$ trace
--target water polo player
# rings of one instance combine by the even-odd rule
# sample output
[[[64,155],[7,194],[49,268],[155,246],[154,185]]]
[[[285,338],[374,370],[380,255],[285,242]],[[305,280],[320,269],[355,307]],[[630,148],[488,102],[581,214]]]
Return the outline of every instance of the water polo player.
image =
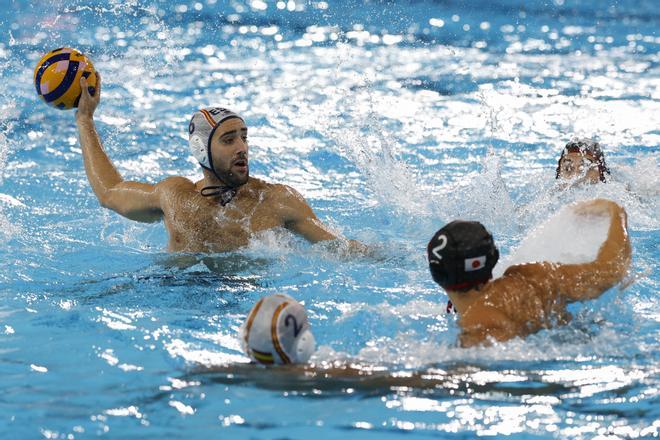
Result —
[[[315,340],[310,327],[304,307],[290,296],[281,294],[277,294],[263,297],[253,306],[241,328],[241,341],[244,352],[255,362],[266,365],[277,364],[297,364],[307,362],[315,350]]]
[[[575,184],[581,184],[586,183],[593,184],[601,182],[606,182],[606,177],[610,172],[606,164],[603,153],[598,142],[586,138],[580,139],[576,138],[567,143],[560,156],[556,170],[556,179],[560,179],[564,181],[574,181]]]
[[[488,231],[479,222],[454,221],[442,228],[432,238],[427,247],[429,265],[433,278],[447,293],[459,316],[461,346],[472,346],[487,342],[490,338],[501,341],[524,336],[555,325],[567,323],[571,316],[566,309],[567,303],[596,298],[621,280],[627,272],[631,258],[631,247],[627,232],[627,218],[624,209],[612,201],[599,199],[576,204],[571,208],[579,215],[610,215],[610,224],[606,241],[602,244],[594,261],[582,264],[534,263],[515,265],[508,268],[500,278],[492,280],[492,270],[500,256]]]
[[[169,235],[168,250],[173,251],[196,252],[225,252],[247,245],[252,233],[283,226],[312,242],[335,240],[347,244],[349,250],[365,251],[366,247],[359,242],[343,240],[322,224],[300,194],[289,186],[269,183],[249,176],[249,161],[247,135],[248,129],[242,117],[232,111],[221,108],[206,108],[195,112],[189,125],[189,145],[192,153],[202,167],[204,177],[195,183],[184,177],[169,177],[155,184],[125,181],[105,153],[92,118],[101,96],[100,75],[97,91],[93,97],[88,92],[85,78],[80,79],[83,90],[76,115],[85,169],[90,183],[101,205],[129,219],[142,222],[154,222],[163,219]]]

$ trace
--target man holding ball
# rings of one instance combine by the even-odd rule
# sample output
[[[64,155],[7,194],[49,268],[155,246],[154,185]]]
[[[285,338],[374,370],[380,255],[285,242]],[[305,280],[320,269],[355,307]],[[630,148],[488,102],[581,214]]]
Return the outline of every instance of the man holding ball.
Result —
[[[367,248],[359,242],[338,237],[320,222],[308,204],[296,190],[286,185],[269,183],[249,176],[249,167],[247,133],[248,129],[242,117],[228,109],[214,107],[201,109],[194,114],[189,125],[189,143],[191,151],[202,167],[204,177],[196,182],[180,176],[169,177],[155,184],[125,181],[105,153],[94,124],[93,116],[101,96],[101,80],[99,74],[95,96],[89,94],[86,78],[80,80],[82,91],[76,116],[85,168],[90,183],[101,205],[129,219],[142,222],[155,222],[163,219],[169,235],[168,251],[177,252],[222,252],[231,251],[246,245],[253,234],[277,227],[284,227],[302,236],[310,242],[333,241],[350,251],[365,252]]]

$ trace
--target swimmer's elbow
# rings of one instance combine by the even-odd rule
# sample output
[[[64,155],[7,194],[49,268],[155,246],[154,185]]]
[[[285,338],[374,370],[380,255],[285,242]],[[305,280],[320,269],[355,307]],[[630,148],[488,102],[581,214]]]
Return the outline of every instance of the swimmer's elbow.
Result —
[[[596,264],[596,268],[592,271],[601,276],[600,277],[601,290],[606,290],[612,287],[618,283],[627,275],[630,265],[632,256],[631,247],[629,241],[626,239],[617,250],[612,252],[607,258],[599,259]]]

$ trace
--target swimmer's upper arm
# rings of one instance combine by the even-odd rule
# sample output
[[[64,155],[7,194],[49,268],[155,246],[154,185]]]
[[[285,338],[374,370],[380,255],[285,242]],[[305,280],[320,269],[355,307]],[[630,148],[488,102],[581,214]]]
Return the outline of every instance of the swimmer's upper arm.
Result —
[[[627,231],[627,217],[624,209],[615,203],[604,199],[598,199],[579,206],[585,209],[589,209],[595,212],[609,212],[611,220],[607,238],[600,248],[596,259],[590,263],[578,264],[554,265],[553,272],[554,281],[560,293],[570,302],[596,298],[605,291],[612,287],[624,277],[630,264],[632,250]]]
[[[129,219],[142,222],[156,222],[163,218],[164,208],[169,202],[174,192],[183,186],[192,185],[191,181],[183,177],[174,176],[167,178],[156,184],[150,184],[128,181],[121,181],[105,192],[104,197],[99,198],[103,207],[108,208]]]
[[[369,247],[358,241],[354,240],[348,240],[331,232],[317,217],[311,208],[300,194],[294,189],[285,185],[275,185],[275,205],[282,216],[283,225],[288,229],[302,236],[309,241],[314,243],[324,241],[338,240],[331,244],[338,245],[335,250],[347,251],[352,254],[365,255],[371,255],[372,251]]]
[[[338,239],[318,218],[299,192],[292,188],[286,185],[274,185],[274,195],[276,208],[280,213],[284,226],[288,229],[299,234],[309,241],[314,242]]]
[[[103,207],[108,208],[129,219],[142,222],[154,222],[162,219],[163,213],[161,208],[158,185],[128,181],[121,181],[112,187],[106,190],[102,197],[98,198]]]

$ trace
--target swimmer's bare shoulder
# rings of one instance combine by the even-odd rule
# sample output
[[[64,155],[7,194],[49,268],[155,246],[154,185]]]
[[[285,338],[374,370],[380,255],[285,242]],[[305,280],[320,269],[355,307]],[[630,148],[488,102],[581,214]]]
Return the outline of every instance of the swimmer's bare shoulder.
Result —
[[[178,176],[171,176],[162,180],[156,184],[156,190],[161,206],[164,211],[172,205],[180,200],[180,197],[189,197],[193,193],[198,193],[195,183],[186,177]]]
[[[195,189],[195,183],[189,179],[185,177],[181,176],[171,176],[164,179],[157,183],[157,187],[159,191],[165,191],[163,192],[171,191],[186,190]]]
[[[462,347],[469,347],[481,344],[491,338],[498,341],[504,341],[515,337],[518,333],[514,322],[504,313],[499,308],[485,303],[481,303],[472,306],[464,312],[462,311],[458,322],[461,329],[459,337],[459,342]]]
[[[558,298],[551,263],[527,263],[509,267],[501,277],[493,281],[483,288],[478,299],[466,310],[460,310],[459,324],[461,328],[459,339],[461,346],[466,347],[482,344],[488,340],[505,341],[517,336],[523,336],[544,326],[544,321],[545,312],[556,303]]]
[[[528,264],[509,267],[503,276],[486,285],[479,291],[478,298],[465,310],[459,310],[460,314],[458,323],[461,328],[459,339],[460,345],[464,347],[469,347],[481,344],[491,339],[498,341],[505,341],[523,333],[520,323],[521,318],[520,307],[521,303],[538,303],[537,292],[531,279],[537,276],[541,268]]]
[[[288,185],[276,183],[268,183],[261,181],[258,185],[264,193],[265,197],[271,208],[275,210],[282,217],[285,222],[293,220],[301,216],[309,214],[313,215],[312,210],[299,192],[292,187]]]
[[[261,179],[250,176],[248,182],[241,188],[240,192],[247,195],[252,198],[258,199],[267,205],[268,209],[272,209],[277,206],[277,203],[282,203],[282,195],[284,191],[282,187],[286,187],[286,185],[271,183]]]
[[[314,212],[301,194],[292,187],[284,184],[266,184],[264,181],[264,189],[267,195],[267,201],[274,214],[278,216],[284,227],[301,235],[311,242],[316,242],[330,240],[334,240],[340,238],[333,233],[319,220]]]
[[[529,284],[536,289],[552,289],[554,280],[554,270],[556,265],[548,262],[534,262],[530,263],[526,263],[513,265],[506,269],[502,277],[505,280],[511,280],[516,279],[521,280]]]

